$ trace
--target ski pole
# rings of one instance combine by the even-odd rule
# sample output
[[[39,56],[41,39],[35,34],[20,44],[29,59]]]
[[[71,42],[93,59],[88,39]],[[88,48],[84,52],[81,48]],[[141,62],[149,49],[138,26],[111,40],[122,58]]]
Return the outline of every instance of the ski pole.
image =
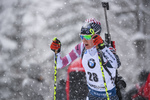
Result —
[[[107,12],[105,11],[109,10],[109,3],[107,2],[102,2],[102,5],[104,9],[105,18],[107,31],[105,34],[105,40],[107,44],[107,45],[111,46],[111,36],[110,35],[108,22],[107,17]]]
[[[56,93],[57,81],[57,50],[55,50],[55,59],[54,64],[55,62],[54,71],[54,100],[56,100]],[[52,40],[55,41],[57,38],[56,37]]]
[[[102,59],[103,55],[102,57],[102,52],[99,48],[99,46],[96,46],[96,47],[98,54],[99,61],[102,75],[105,89],[107,98],[107,100],[110,100],[109,96],[106,82],[104,73],[103,66],[102,61],[103,63],[103,57]],[[92,33],[93,36],[95,33],[93,29],[91,29],[91,30],[93,31],[89,31]]]

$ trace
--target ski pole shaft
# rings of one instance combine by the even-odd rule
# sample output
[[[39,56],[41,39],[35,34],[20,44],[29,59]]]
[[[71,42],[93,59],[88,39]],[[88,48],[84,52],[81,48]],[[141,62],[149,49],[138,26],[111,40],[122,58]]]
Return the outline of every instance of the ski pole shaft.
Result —
[[[103,58],[102,57],[102,52],[100,51],[98,46],[96,46],[98,53],[98,55],[100,66],[103,79],[105,90],[107,98],[107,100],[110,100],[107,87],[106,81],[104,73],[104,71],[102,63]]]
[[[55,62],[54,71],[54,100],[56,100],[56,93],[57,81],[57,50],[55,50],[55,59],[54,64]],[[52,40],[55,41],[57,38],[56,37]]]
[[[57,53],[55,51],[55,61],[54,74],[54,100],[56,100],[56,93],[57,81]]]
[[[54,74],[54,100],[56,100],[56,93],[57,81],[57,51],[55,51],[55,61]]]

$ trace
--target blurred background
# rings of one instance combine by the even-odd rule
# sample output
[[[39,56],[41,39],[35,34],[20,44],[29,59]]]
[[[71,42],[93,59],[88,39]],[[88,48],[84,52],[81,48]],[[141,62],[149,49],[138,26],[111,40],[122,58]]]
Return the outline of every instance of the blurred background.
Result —
[[[81,42],[81,40],[78,34],[79,34],[84,21],[89,18],[95,18],[101,22],[102,26],[102,30],[101,35],[104,40],[104,34],[106,31],[106,25],[105,21],[104,10],[101,4],[102,0],[0,0],[0,100],[52,100],[53,96],[53,84],[54,62],[54,54],[49,47],[51,43],[53,38],[56,37],[61,41],[62,45],[61,53],[62,57],[71,51],[74,47],[76,45]],[[109,2],[110,8],[107,13],[110,31],[112,38],[116,43],[116,49],[122,63],[121,67],[119,69],[119,74],[123,76],[127,84],[126,92],[138,82],[138,78],[137,77],[142,70],[150,70],[149,64],[150,62],[150,12],[150,0],[106,0]],[[66,80],[67,70],[68,66],[58,71],[58,83],[60,79]]]

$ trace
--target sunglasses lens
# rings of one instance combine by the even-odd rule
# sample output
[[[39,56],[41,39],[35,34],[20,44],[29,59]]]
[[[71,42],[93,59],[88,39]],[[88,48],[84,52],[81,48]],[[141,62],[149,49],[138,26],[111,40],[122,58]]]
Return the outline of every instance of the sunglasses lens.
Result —
[[[86,35],[83,37],[87,40],[90,40],[91,39],[91,35]]]
[[[80,35],[81,39],[85,38],[86,40],[90,40],[91,39],[91,35]]]

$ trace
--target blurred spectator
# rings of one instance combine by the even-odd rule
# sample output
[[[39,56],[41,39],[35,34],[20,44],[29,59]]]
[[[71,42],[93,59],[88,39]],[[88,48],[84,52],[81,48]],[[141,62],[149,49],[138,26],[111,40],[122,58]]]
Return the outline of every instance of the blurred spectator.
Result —
[[[144,86],[144,95],[147,99],[148,97],[148,100],[150,100],[150,72],[147,79],[147,80]]]
[[[150,72],[149,72],[145,70],[143,70],[139,75],[138,79],[139,81],[138,85],[137,83],[136,86],[132,88],[132,89],[128,91],[126,95],[126,99],[124,100],[150,100]]]
[[[65,92],[66,83],[64,79],[62,79],[58,82],[56,92],[56,99],[59,100],[66,100],[66,90]]]
[[[44,100],[44,95],[45,93],[49,93],[49,89],[48,84],[47,86],[44,82],[44,79],[41,74],[41,70],[40,66],[35,64],[31,64],[30,67],[27,72],[29,78],[26,78],[23,82],[22,87],[23,85],[23,91],[24,99],[27,100]]]
[[[40,66],[35,64],[31,64],[29,69],[28,69],[27,73],[29,77],[29,78],[34,79],[40,82],[44,81],[44,80],[41,74],[41,70]]]

